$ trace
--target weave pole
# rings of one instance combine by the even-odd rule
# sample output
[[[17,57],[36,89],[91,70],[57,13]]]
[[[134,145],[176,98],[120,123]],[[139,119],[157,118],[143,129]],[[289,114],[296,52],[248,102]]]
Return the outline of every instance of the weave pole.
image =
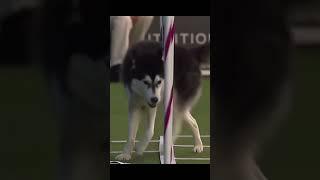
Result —
[[[164,62],[164,76],[165,80],[164,89],[164,105],[165,109],[164,128],[164,142],[163,146],[164,154],[164,164],[176,164],[174,154],[173,144],[172,140],[173,114],[173,86],[174,64],[174,37],[175,31],[174,20],[174,16],[161,16],[160,23],[162,42],[162,58]]]

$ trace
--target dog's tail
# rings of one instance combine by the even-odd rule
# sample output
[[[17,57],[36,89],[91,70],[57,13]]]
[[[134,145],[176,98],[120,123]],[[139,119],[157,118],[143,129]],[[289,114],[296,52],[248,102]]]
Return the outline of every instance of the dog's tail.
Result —
[[[210,64],[210,42],[207,43],[190,49],[191,53],[193,54],[200,64]]]

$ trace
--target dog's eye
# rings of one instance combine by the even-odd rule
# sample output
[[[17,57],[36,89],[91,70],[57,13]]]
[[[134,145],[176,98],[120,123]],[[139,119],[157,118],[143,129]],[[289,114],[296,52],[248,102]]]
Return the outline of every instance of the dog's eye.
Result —
[[[160,80],[156,82],[155,85],[156,87],[160,87],[158,86],[160,85],[162,81]]]
[[[143,81],[144,84],[148,86],[151,84],[147,81]]]

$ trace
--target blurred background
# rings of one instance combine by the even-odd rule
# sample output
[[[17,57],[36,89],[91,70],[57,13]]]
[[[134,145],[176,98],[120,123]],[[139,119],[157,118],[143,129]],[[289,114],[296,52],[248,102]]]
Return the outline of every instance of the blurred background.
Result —
[[[273,180],[290,179],[320,179],[318,171],[320,168],[320,148],[318,128],[320,125],[319,103],[320,99],[320,88],[319,84],[320,74],[319,68],[320,64],[320,2],[305,4],[300,4],[292,8],[289,18],[296,47],[294,54],[295,73],[294,74],[295,84],[293,104],[292,108],[287,120],[283,122],[274,134],[274,137],[267,141],[262,149],[264,153],[261,157],[259,164],[268,178]]]

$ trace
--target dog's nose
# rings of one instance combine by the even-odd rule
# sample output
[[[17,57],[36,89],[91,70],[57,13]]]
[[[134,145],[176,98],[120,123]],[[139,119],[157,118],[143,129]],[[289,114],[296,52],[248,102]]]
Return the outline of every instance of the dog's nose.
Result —
[[[155,104],[156,103],[158,102],[158,98],[156,97],[152,97],[151,100],[151,102]]]

